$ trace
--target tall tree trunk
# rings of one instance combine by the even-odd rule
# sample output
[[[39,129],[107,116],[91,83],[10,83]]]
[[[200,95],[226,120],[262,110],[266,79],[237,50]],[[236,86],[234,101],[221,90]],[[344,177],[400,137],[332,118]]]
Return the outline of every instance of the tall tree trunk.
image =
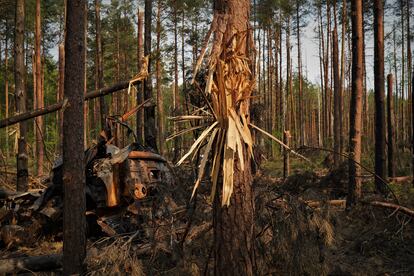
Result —
[[[164,123],[163,96],[161,90],[161,51],[160,47],[161,41],[161,0],[158,0],[157,7],[157,21],[156,25],[157,39],[156,52],[157,56],[156,65],[156,82],[157,96],[158,128],[158,139],[159,151],[162,156],[165,152],[164,145],[165,144],[164,137]]]
[[[412,89],[411,93],[412,115],[411,113],[412,127],[412,131],[414,132],[414,95],[414,85],[412,85],[411,88]],[[412,167],[413,177],[414,175],[414,133],[412,133],[412,138],[413,140],[411,141],[412,151]],[[413,84],[414,82],[414,68],[412,68],[412,78],[411,80]],[[413,187],[414,185],[414,176],[413,178]]]
[[[35,80],[36,84],[36,88],[35,95],[37,104],[36,108],[43,108],[42,73],[41,50],[41,0],[36,0],[35,28],[35,50],[36,72],[36,78]],[[43,139],[43,117],[40,116],[35,119],[36,144],[37,170],[37,175],[43,175],[44,148]]]
[[[393,77],[390,73],[387,77],[387,85],[388,89],[387,102],[387,115],[388,137],[388,141],[387,145],[388,151],[388,177],[395,177],[395,169],[396,167],[394,155],[395,143],[394,123],[395,124],[394,114],[393,107],[394,109],[393,96]]]
[[[59,67],[58,71],[59,76],[58,85],[58,95],[57,100],[58,102],[63,100],[64,96],[64,75],[65,59],[65,55],[64,44],[60,44],[59,47]],[[58,144],[58,150],[59,154],[62,154],[63,152],[63,111],[58,111],[57,114],[58,114],[57,119],[58,117],[58,130],[59,140],[57,144]]]
[[[348,113],[344,113],[344,91],[346,86],[345,85],[345,62],[346,64],[345,55],[345,35],[347,31],[346,23],[347,17],[347,1],[343,0],[342,5],[342,24],[341,55],[341,64],[340,95],[340,117],[339,119],[341,123],[340,143],[340,147],[342,151],[344,148],[344,143],[345,139],[344,134],[345,133],[344,128],[344,123],[343,114],[347,114]]]
[[[63,275],[81,274],[85,271],[83,263],[86,255],[86,224],[85,213],[86,209],[85,186],[84,155],[84,127],[83,123],[84,81],[84,60],[85,56],[84,37],[85,27],[84,29],[85,4],[84,0],[67,1],[67,10],[66,27],[67,33],[65,41],[65,78],[64,87],[65,97],[68,101],[68,107],[64,110],[63,172],[64,194],[63,229]]]
[[[145,144],[150,147],[157,151],[156,133],[155,122],[155,106],[152,106],[145,109],[144,116],[144,122],[145,120],[144,128]],[[144,46],[144,56],[151,56],[151,35],[152,13],[152,0],[145,0],[145,23]],[[153,97],[152,89],[151,59],[150,57],[148,65],[148,72],[149,74],[147,80],[144,81],[144,98],[145,100]]]
[[[103,71],[103,56],[101,36],[101,27],[100,10],[101,0],[95,0],[95,15],[96,23],[95,21],[96,27],[96,43],[97,55],[96,59],[97,63],[97,79],[98,89],[103,88],[104,84]],[[106,105],[104,97],[99,97],[100,115],[100,120],[101,124],[100,125],[102,130],[107,130],[106,123],[106,117],[108,114],[108,106]]]
[[[374,65],[375,87],[375,170],[375,174],[383,179],[376,177],[375,179],[376,191],[385,194],[386,192],[386,188],[381,180],[386,178],[386,157],[385,152],[386,148],[385,139],[386,132],[385,127],[385,90],[384,86],[385,82],[384,75],[384,34],[383,17],[384,13],[383,6],[383,0],[375,0],[374,5]]]
[[[396,51],[397,53],[397,49],[396,42],[397,44],[396,36],[397,28],[394,21],[393,30],[394,28],[393,35],[393,62],[395,81],[395,100],[394,105],[395,107],[394,114],[396,121],[397,126],[395,130],[395,144],[398,145],[399,137],[399,126],[397,122],[398,122],[399,114],[398,109],[399,111],[399,103],[398,96],[399,92],[398,79],[397,56]]]
[[[411,41],[412,37],[411,36],[411,26],[410,24],[411,12],[410,10],[412,1],[408,0],[406,1],[407,13],[407,62],[408,84],[408,95],[407,102],[408,100],[407,111],[407,119],[408,123],[409,123],[409,119],[410,115],[413,111],[411,108],[412,90],[412,60]],[[408,132],[409,141],[412,141],[413,137],[412,136],[413,130],[409,124],[408,124]]]
[[[330,42],[331,42],[331,4],[330,0],[327,0],[326,3],[327,23],[326,46],[325,71],[326,77],[325,82],[325,86],[327,93],[327,98],[326,102],[327,108],[328,135],[328,137],[333,137],[333,109],[332,102],[333,98],[332,91],[333,91],[332,86],[332,81],[333,77],[332,74],[333,72],[332,67],[333,66],[329,67],[330,60],[331,62],[330,55],[332,46]]]
[[[325,122],[325,117],[324,113],[325,109],[324,100],[324,76],[323,72],[324,64],[323,49],[322,44],[323,46],[324,42],[322,34],[323,33],[322,26],[322,22],[321,7],[322,6],[318,5],[318,36],[319,48],[318,46],[319,52],[320,74],[320,86],[321,88],[319,93],[318,94],[318,130],[319,134],[318,138],[318,144],[319,146],[323,146],[325,139],[325,134],[324,130]]]
[[[299,119],[298,117],[300,133],[299,134],[299,146],[301,146],[305,144],[305,124],[304,119],[306,116],[304,117],[304,102],[303,93],[302,72],[302,67],[301,50],[300,29],[300,21],[299,12],[300,8],[299,4],[299,0],[296,0],[296,4],[297,34],[298,60],[298,73],[299,95],[299,106],[300,106],[298,114],[299,114]]]
[[[289,144],[290,135],[291,119],[291,112],[290,110],[292,107],[290,103],[290,94],[292,93],[291,88],[291,74],[290,76],[291,68],[290,45],[290,17],[288,14],[287,18],[286,35],[286,93],[286,99],[285,97],[286,102],[285,107],[286,105],[286,110],[285,114],[286,118],[284,133],[284,143]],[[286,178],[289,176],[290,164],[290,155],[288,150],[284,149],[284,170],[283,177]]]
[[[85,49],[84,54],[84,85],[84,95],[86,95],[87,91],[87,70],[88,72],[87,63],[87,53],[88,45],[87,47],[88,33],[88,1],[85,1],[85,5],[84,28],[85,28],[84,33],[84,45]],[[88,148],[89,134],[89,126],[88,122],[89,112],[89,103],[85,101],[84,106],[84,128],[85,126],[84,135],[84,148]]]
[[[178,12],[177,1],[175,0],[173,10],[174,32],[174,91],[173,96],[174,116],[179,116],[181,112],[180,99],[180,95],[178,83],[178,72],[179,68],[178,67]],[[174,156],[173,160],[176,161],[181,155],[181,147],[182,141],[181,136],[174,139]],[[176,134],[179,130],[179,123],[174,122],[174,131]]]
[[[6,118],[9,117],[9,82],[8,78],[9,73],[8,64],[8,53],[9,49],[8,40],[8,24],[6,24],[5,46],[5,71],[4,75],[5,89],[5,114]],[[8,128],[6,128],[6,158],[10,157],[9,156],[9,139]]]
[[[27,103],[26,105],[27,98],[25,84],[26,70],[24,61],[25,57],[24,41],[25,23],[25,0],[16,0],[15,23],[15,43],[14,47],[15,69],[15,94],[16,114],[24,113],[27,109]],[[21,122],[19,125],[18,150],[16,161],[17,165],[17,191],[27,191],[28,187],[28,166],[27,145],[26,141],[27,137],[27,122]]]
[[[341,94],[341,89],[340,78],[339,65],[340,67],[339,58],[338,33],[337,18],[336,14],[337,12],[336,6],[337,6],[336,0],[334,0],[333,4],[334,10],[334,28],[332,37],[333,43],[333,51],[332,51],[334,79],[334,140],[334,151],[338,153],[342,153],[340,138],[342,130],[342,123],[340,118],[341,114],[341,101],[342,103]],[[334,162],[335,166],[339,165],[341,159],[339,154],[334,154]]]
[[[137,41],[137,72],[140,72],[141,68],[142,59],[144,55],[143,40],[143,29],[144,13],[139,11],[139,8],[138,11],[138,23],[137,30],[138,28]],[[137,114],[136,125],[138,142],[143,145],[144,123],[144,110],[142,109],[137,112]],[[143,91],[143,86],[140,82],[138,85],[137,98],[137,104],[141,104],[142,103],[144,98]]]
[[[405,29],[404,4],[404,0],[400,0],[401,16],[401,82],[400,87],[401,91],[400,102],[401,106],[400,107],[400,121],[401,125],[400,138],[400,142],[403,146],[405,150],[406,147],[406,136],[405,123],[406,119],[404,114],[405,112],[404,108],[405,90],[405,73],[406,75],[405,68]]]
[[[241,167],[240,160],[236,159],[234,165],[233,195],[230,200],[230,205],[226,207],[219,206],[217,195],[214,207],[214,215],[213,219],[214,227],[214,245],[215,275],[254,275],[254,199],[253,195],[251,170],[250,165],[244,165],[244,171]],[[250,1],[246,0],[214,0],[214,16],[219,17],[219,22],[228,16],[227,21],[221,30],[225,29],[224,33],[215,32],[215,44],[223,50],[220,55],[220,59],[227,62],[226,54],[229,55],[228,46],[233,37],[240,45],[237,55],[247,59],[250,64],[249,42],[251,37],[251,29],[249,25]],[[237,112],[242,112],[243,116],[249,114],[249,99],[242,104],[244,111],[237,107]],[[247,148],[244,144],[242,145],[245,164],[250,164],[250,158],[247,152]],[[235,86],[234,88],[237,94],[241,93]],[[252,81],[255,77],[250,75],[251,79],[245,81]],[[236,99],[232,97],[231,102],[236,102]],[[213,78],[217,78],[216,74]]]
[[[362,118],[361,114],[362,108],[363,73],[363,53],[362,6],[362,0],[351,0],[352,34],[352,90],[350,112],[350,126],[349,149],[351,159],[349,161],[349,189],[347,199],[347,206],[350,207],[361,197],[361,190],[360,167],[355,162],[361,162],[361,122]]]

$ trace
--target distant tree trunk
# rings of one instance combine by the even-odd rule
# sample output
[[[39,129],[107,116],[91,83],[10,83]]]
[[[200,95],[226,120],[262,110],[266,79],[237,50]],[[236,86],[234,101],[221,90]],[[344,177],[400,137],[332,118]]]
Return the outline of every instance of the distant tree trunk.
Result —
[[[333,130],[332,117],[333,119],[332,96],[332,65],[330,71],[329,65],[331,49],[331,12],[331,4],[330,0],[326,0],[326,4],[327,23],[326,46],[325,70],[326,79],[325,77],[325,88],[327,92],[326,98],[327,114],[327,120],[328,126],[327,131],[329,137],[333,137]],[[332,147],[332,141],[330,145]]]
[[[156,82],[157,96],[158,128],[158,137],[159,153],[164,156],[165,150],[164,146],[165,142],[164,137],[164,119],[163,100],[163,96],[161,90],[161,48],[160,50],[161,44],[161,0],[158,0],[157,9],[157,21],[156,25],[157,39],[156,52],[157,56],[156,65]]]
[[[180,101],[180,95],[178,83],[178,39],[178,14],[177,1],[175,0],[173,6],[174,4],[173,10],[174,32],[174,87],[173,100],[174,112],[174,116],[179,116],[181,112]],[[181,136],[174,138],[174,155],[173,160],[176,162],[181,155],[181,145],[182,141]],[[174,122],[174,131],[176,134],[179,130],[179,126],[177,122]]]
[[[341,89],[340,78],[339,65],[340,67],[339,58],[338,33],[337,18],[336,14],[337,12],[336,6],[337,6],[336,0],[334,0],[333,4],[334,10],[334,28],[332,37],[333,43],[333,49],[332,54],[333,62],[334,84],[334,151],[338,153],[342,152],[340,140],[342,129],[342,123],[340,118],[341,114],[341,101],[342,103],[341,94]],[[334,162],[335,166],[339,165],[341,159],[339,154],[334,154]]]
[[[374,65],[375,87],[375,171],[376,175],[385,180],[386,174],[386,157],[385,152],[386,148],[385,139],[386,132],[385,125],[385,90],[384,86],[385,82],[384,75],[384,35],[383,16],[384,12],[383,7],[383,0],[375,0],[374,3]],[[386,195],[387,190],[382,180],[377,177],[375,179],[376,191]]]
[[[350,110],[350,126],[349,149],[351,159],[349,161],[349,189],[347,199],[347,206],[350,207],[355,204],[357,200],[361,197],[361,189],[360,168],[355,162],[361,162],[361,140],[362,100],[363,78],[363,52],[362,7],[362,0],[351,0],[352,34],[352,90]]]
[[[398,145],[399,137],[399,126],[397,120],[398,122],[399,115],[398,111],[399,109],[399,105],[398,96],[399,92],[398,79],[397,56],[396,52],[397,48],[396,43],[397,43],[396,36],[397,28],[394,22],[393,29],[394,29],[393,34],[393,62],[395,81],[395,100],[394,104],[395,108],[394,112],[396,121],[395,136],[395,144]]]
[[[116,28],[116,74],[117,82],[121,82],[121,69],[120,69],[122,61],[121,59],[120,44],[120,36],[119,25],[117,25]],[[122,94],[118,93],[116,94],[112,94],[112,108],[114,109],[113,113],[116,114],[121,114],[122,112],[122,100],[121,95]],[[116,128],[116,132],[115,143],[118,147],[122,147],[122,136],[123,127],[117,123]],[[117,16],[117,20],[120,21],[120,17],[118,12]]]
[[[103,54],[102,50],[101,31],[100,8],[100,0],[95,0],[95,6],[96,32],[97,66],[97,79],[98,89],[103,88],[104,84],[103,73]],[[106,117],[108,114],[108,108],[105,102],[104,97],[100,97],[99,100],[100,111],[100,115],[101,129],[106,130],[107,129],[106,124]]]
[[[285,91],[283,87],[283,57],[282,51],[283,47],[283,38],[282,40],[283,34],[283,30],[282,25],[283,27],[283,21],[281,16],[279,16],[280,23],[279,21],[280,26],[281,26],[279,30],[280,34],[279,47],[279,54],[280,58],[279,63],[279,69],[280,75],[279,73],[280,93],[280,107],[281,112],[280,129],[282,133],[285,131],[286,125],[286,104]],[[285,153],[283,147],[280,147],[281,151],[281,153]]]
[[[299,106],[300,106],[298,114],[299,114],[299,131],[300,129],[299,138],[299,145],[301,146],[305,144],[305,125],[304,118],[307,118],[304,115],[305,110],[304,105],[303,91],[302,74],[302,67],[301,50],[300,29],[300,22],[299,11],[300,7],[299,4],[299,0],[297,0],[296,3],[296,10],[297,28],[298,60],[298,67],[299,101]]]
[[[341,69],[340,90],[340,117],[339,119],[341,123],[340,144],[341,151],[343,151],[344,147],[344,143],[345,139],[344,134],[345,133],[344,128],[344,121],[343,117],[344,111],[344,104],[345,76],[345,62],[346,64],[345,57],[345,35],[347,31],[346,23],[347,17],[347,1],[343,0],[342,7],[342,24],[341,55]]]
[[[387,114],[388,136],[388,177],[395,177],[395,167],[396,167],[394,155],[395,144],[394,137],[395,139],[394,129],[394,125],[395,123],[393,105],[394,105],[393,100],[393,77],[390,73],[387,77],[387,85],[388,89],[387,102]]]
[[[63,228],[63,275],[81,274],[85,271],[83,263],[86,255],[86,225],[85,214],[86,208],[85,185],[84,158],[84,127],[83,123],[84,81],[84,60],[85,56],[84,37],[85,27],[84,29],[85,4],[84,0],[67,1],[67,10],[66,27],[67,33],[65,41],[65,76],[64,89],[65,97],[68,101],[68,106],[64,112],[63,170],[64,195]]]
[[[155,120],[155,106],[152,106],[145,109],[144,116],[144,122],[145,120],[144,128],[145,144],[150,147],[157,151],[156,135]],[[145,23],[144,52],[145,56],[151,56],[151,35],[152,13],[152,0],[145,0]],[[151,57],[148,64],[148,70],[149,76],[144,82],[144,98],[145,100],[153,97],[152,89],[151,72]]]
[[[401,92],[400,103],[401,105],[399,110],[401,115],[400,120],[399,120],[401,124],[400,130],[401,128],[400,135],[400,141],[404,148],[405,150],[406,146],[406,138],[405,123],[406,119],[404,114],[405,112],[404,108],[405,90],[405,73],[406,75],[405,68],[405,35],[405,31],[404,4],[405,0],[400,0],[399,2],[401,10],[401,81],[400,88]]]
[[[15,94],[16,114],[18,114],[26,112],[27,106],[26,102],[27,98],[25,84],[26,70],[24,61],[25,55],[24,43],[25,21],[25,0],[16,0],[15,23],[15,43],[14,47],[15,69]],[[28,165],[27,146],[26,141],[27,137],[27,122],[21,122],[19,125],[18,150],[16,161],[17,165],[17,191],[27,191],[28,187]]]
[[[411,113],[412,125],[412,131],[414,132],[414,85],[412,85],[411,88],[412,89],[411,93],[412,115]],[[412,145],[412,167],[413,177],[414,175],[414,134],[413,132],[412,134],[412,138],[413,140],[411,141]],[[412,83],[414,83],[414,68],[410,69],[412,70]],[[413,178],[413,187],[414,185],[414,176]]]
[[[235,160],[234,167],[233,193],[228,207],[221,207],[218,203],[218,195],[216,198],[213,214],[214,234],[214,260],[215,264],[214,275],[253,275],[255,271],[254,268],[254,198],[252,186],[252,180],[251,169],[249,165],[245,165],[243,170],[241,169],[240,160]],[[247,58],[247,62],[250,63],[250,53],[249,53],[251,33],[251,29],[249,25],[250,1],[246,0],[214,0],[214,12],[215,16],[220,16],[222,20],[228,16],[225,32],[222,35],[222,40],[219,46],[222,50],[220,59],[226,61],[226,56],[229,43],[235,37],[241,45],[238,49],[237,55]],[[250,158],[247,153],[247,149],[243,142],[243,151],[245,164],[250,164]],[[250,98],[245,103],[246,110],[249,115],[249,104]],[[216,31],[215,39],[220,38],[220,33]],[[236,94],[241,92],[235,88]],[[235,97],[230,101],[235,102]]]
[[[318,144],[319,146],[323,146],[325,139],[325,135],[324,128],[325,122],[324,117],[325,119],[324,112],[325,108],[324,107],[324,79],[323,70],[324,64],[323,59],[324,59],[323,55],[322,46],[324,43],[322,35],[323,32],[322,27],[322,22],[321,7],[322,6],[318,5],[318,36],[319,48],[318,46],[319,51],[320,77],[320,91],[318,94],[318,134],[319,132],[318,139]],[[322,101],[322,106],[321,104]],[[322,112],[322,117],[321,115]]]
[[[292,93],[291,88],[291,74],[290,76],[291,68],[290,45],[290,16],[287,17],[286,36],[286,75],[287,73],[286,80],[286,99],[285,97],[286,102],[285,107],[286,105],[286,114],[285,112],[286,119],[284,133],[284,143],[287,144],[289,143],[290,135],[285,134],[290,132],[291,122],[291,118],[290,113],[291,115],[290,107],[291,109],[291,104],[289,104],[290,100],[290,94]],[[290,160],[289,159],[290,153],[285,149],[283,149],[284,155],[284,178],[287,178],[289,175]]]
[[[321,18],[320,27],[322,52],[323,74],[323,100],[322,98],[323,105],[322,103],[323,109],[323,138],[325,144],[323,145],[327,146],[328,145],[328,141],[329,131],[328,132],[329,124],[329,110],[328,106],[329,100],[329,90],[328,67],[328,58],[327,54],[329,50],[328,49],[325,44],[324,30],[323,25],[322,11],[320,9],[320,20]],[[327,34],[327,37],[329,37],[329,34]]]
[[[43,108],[42,74],[41,53],[41,0],[36,0],[35,28],[35,44],[36,78],[35,80],[36,84],[36,88],[35,95],[37,104],[36,108]],[[35,119],[36,146],[37,168],[37,175],[43,175],[44,148],[43,141],[43,117],[40,116]]]
[[[138,10],[138,24],[137,53],[137,71],[138,73],[141,69],[141,64],[144,53],[143,42],[143,29],[144,13]],[[138,142],[143,145],[144,123],[144,111],[142,108],[141,110],[137,112],[137,116],[136,123]],[[143,86],[140,82],[137,87],[138,87],[137,96],[137,103],[140,104],[142,103],[144,98],[143,91]]]

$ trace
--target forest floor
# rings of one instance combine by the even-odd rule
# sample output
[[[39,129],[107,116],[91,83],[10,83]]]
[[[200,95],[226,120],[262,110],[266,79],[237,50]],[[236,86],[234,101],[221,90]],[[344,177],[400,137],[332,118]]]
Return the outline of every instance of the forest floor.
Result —
[[[414,219],[396,210],[388,209],[364,203],[358,205],[351,211],[346,211],[344,203],[347,187],[347,170],[346,163],[336,169],[329,169],[329,157],[325,154],[316,154],[312,152],[302,153],[313,161],[311,165],[292,157],[292,175],[285,181],[281,178],[282,166],[280,158],[275,161],[264,160],[254,179],[254,187],[256,198],[256,223],[255,228],[256,248],[257,275],[414,275]],[[89,237],[87,262],[89,275],[124,273],[135,275],[209,275],[213,265],[212,246],[212,207],[207,198],[210,192],[209,183],[202,184],[195,201],[189,202],[195,175],[194,167],[187,164],[175,172],[179,184],[176,189],[166,196],[174,201],[173,211],[154,222],[143,222],[149,235],[137,235],[138,232],[112,236]],[[4,242],[5,235],[2,228],[2,246],[0,253],[0,259],[51,254],[60,254],[62,249],[62,233],[43,235],[29,241],[16,241],[6,246]],[[390,187],[398,199],[398,205],[414,209],[414,191],[410,177],[396,183],[391,183]],[[394,198],[383,199],[374,193],[373,178],[364,172],[363,177],[364,201],[376,200],[396,203]],[[9,183],[13,183],[13,174],[9,174],[6,182],[4,174],[0,174],[2,188],[12,188]],[[41,181],[32,180],[32,188],[40,188],[44,185]],[[163,200],[160,204],[171,210],[171,200]]]

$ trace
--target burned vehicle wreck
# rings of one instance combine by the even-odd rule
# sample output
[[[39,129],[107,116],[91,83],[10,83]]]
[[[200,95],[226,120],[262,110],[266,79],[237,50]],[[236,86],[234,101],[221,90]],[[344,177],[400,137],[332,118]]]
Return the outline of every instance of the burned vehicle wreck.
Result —
[[[129,145],[121,149],[103,140],[85,151],[85,171],[86,179],[85,188],[87,207],[86,215],[88,226],[88,236],[114,235],[118,234],[142,231],[142,238],[149,235],[145,231],[145,225],[154,220],[167,216],[176,206],[169,195],[175,188],[173,172],[165,158],[149,149],[135,143]],[[49,177],[46,189],[8,196],[3,202],[1,221],[2,226],[12,224],[16,225],[12,230],[19,233],[7,233],[1,236],[14,236],[7,241],[4,240],[5,245],[10,242],[24,243],[20,234],[26,233],[27,239],[43,235],[51,235],[60,241],[62,228],[63,196],[63,166],[61,158],[56,161]],[[18,242],[15,237],[19,238]]]

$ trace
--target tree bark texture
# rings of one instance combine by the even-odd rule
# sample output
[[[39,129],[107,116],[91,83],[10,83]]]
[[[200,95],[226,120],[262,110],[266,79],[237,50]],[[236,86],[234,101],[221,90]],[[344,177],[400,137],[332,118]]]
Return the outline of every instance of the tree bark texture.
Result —
[[[24,40],[25,24],[25,0],[17,0],[16,3],[15,22],[16,26],[15,33],[15,44],[14,48],[15,54],[14,53],[15,63],[15,93],[16,113],[17,115],[25,112],[27,108],[27,97],[25,85],[26,71],[24,60],[25,56]],[[17,157],[17,191],[26,191],[28,188],[28,166],[27,143],[26,141],[27,137],[27,122],[21,122],[19,125],[18,150]]]
[[[149,76],[144,82],[144,100],[152,98],[152,89],[151,66],[151,62],[152,58],[151,53],[151,35],[152,13],[152,8],[153,0],[145,0],[145,13],[144,48],[144,54],[145,56],[149,55],[150,56],[148,64],[148,72]],[[150,147],[157,151],[156,135],[155,110],[155,106],[145,109],[144,114],[144,119],[145,123],[144,126],[144,130],[145,144]]]
[[[375,174],[383,179],[386,177],[386,153],[385,155],[386,148],[385,139],[386,135],[385,122],[385,94],[384,63],[384,33],[383,18],[384,14],[383,5],[383,0],[375,0],[374,3],[374,70],[375,102]],[[377,177],[375,179],[375,184],[377,192],[385,194],[387,190],[382,180]]]
[[[361,197],[361,190],[360,167],[355,162],[361,162],[361,137],[362,103],[363,81],[363,41],[362,18],[362,0],[351,0],[351,7],[352,29],[352,90],[350,110],[350,125],[349,148],[350,155],[349,166],[349,186],[347,200],[347,206],[350,207]]]
[[[84,159],[84,132],[83,110],[84,94],[84,60],[85,56],[84,33],[85,0],[73,0],[67,2],[67,8],[65,49],[66,53],[65,64],[65,74],[64,93],[69,104],[64,113],[63,132],[64,130],[63,152],[64,214],[63,220],[64,224],[63,241],[63,275],[81,274],[84,269],[83,263],[86,255],[86,226],[85,213],[86,209],[85,186]]]

